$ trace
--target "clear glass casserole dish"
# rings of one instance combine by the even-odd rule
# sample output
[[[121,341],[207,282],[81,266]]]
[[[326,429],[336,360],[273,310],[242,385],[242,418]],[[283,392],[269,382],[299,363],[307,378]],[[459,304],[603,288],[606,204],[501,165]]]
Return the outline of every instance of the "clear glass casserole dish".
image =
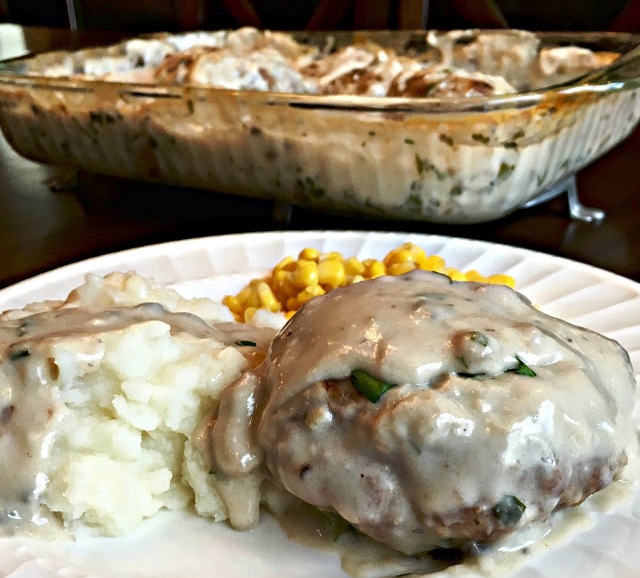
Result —
[[[640,119],[640,65],[637,57],[640,35],[605,33],[538,33],[542,46],[579,46],[622,54],[619,60],[579,80],[559,86],[496,96],[461,98],[420,98],[298,94],[224,89],[198,85],[162,85],[46,76],[38,73],[38,66],[55,64],[70,53],[59,52],[0,63],[0,126],[16,152],[40,162],[69,166],[116,176],[201,188],[229,194],[271,199],[317,209],[393,218],[448,223],[473,223],[493,220],[514,211],[606,152],[630,134]],[[330,35],[336,47],[363,40],[411,53],[430,50],[423,31],[373,32],[293,33],[298,41],[322,46]],[[90,50],[92,56],[119,54],[120,45]],[[487,31],[482,34],[499,35],[511,32]]]

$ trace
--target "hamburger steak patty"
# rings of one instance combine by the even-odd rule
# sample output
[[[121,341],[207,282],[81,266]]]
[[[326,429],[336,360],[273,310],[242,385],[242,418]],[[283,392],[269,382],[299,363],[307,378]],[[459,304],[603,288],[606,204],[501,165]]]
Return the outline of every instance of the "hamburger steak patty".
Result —
[[[400,277],[383,277],[338,289],[307,303],[278,334],[256,375],[256,413],[249,421],[253,435],[254,470],[264,457],[265,472],[295,496],[319,508],[336,512],[364,533],[408,555],[439,547],[463,546],[471,542],[489,543],[530,523],[547,518],[557,508],[575,505],[606,486],[622,471],[637,444],[631,417],[635,383],[627,353],[615,341],[539,312],[521,295],[507,287],[455,282],[440,274],[416,271]],[[242,438],[233,430],[240,425],[216,422],[218,444]],[[223,393],[222,405],[232,403],[233,386]],[[213,446],[213,454],[224,455],[224,448]],[[248,456],[235,448],[239,461]]]

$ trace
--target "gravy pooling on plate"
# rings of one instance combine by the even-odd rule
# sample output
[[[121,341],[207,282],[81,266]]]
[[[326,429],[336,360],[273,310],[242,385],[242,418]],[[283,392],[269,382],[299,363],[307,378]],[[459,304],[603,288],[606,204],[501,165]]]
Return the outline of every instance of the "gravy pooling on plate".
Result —
[[[418,271],[399,277],[382,277],[335,290],[306,304],[278,334],[258,372],[249,372],[222,393],[219,416],[212,429],[211,446],[215,472],[241,485],[244,477],[268,477],[305,502],[341,516],[360,531],[401,552],[414,554],[441,547],[467,548],[474,543],[489,544],[551,514],[556,509],[579,504],[590,495],[611,484],[636,452],[637,440],[631,420],[635,383],[627,354],[617,342],[537,311],[525,298],[507,287],[452,282],[443,275]],[[257,522],[258,510],[231,512],[230,521],[243,529]]]

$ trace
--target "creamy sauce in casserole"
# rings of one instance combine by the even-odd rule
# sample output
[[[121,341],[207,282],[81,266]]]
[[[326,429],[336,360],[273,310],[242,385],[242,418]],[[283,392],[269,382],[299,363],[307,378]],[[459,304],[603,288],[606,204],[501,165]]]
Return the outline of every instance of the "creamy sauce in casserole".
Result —
[[[613,481],[636,451],[637,440],[631,419],[635,382],[626,352],[614,341],[536,311],[521,295],[505,287],[450,282],[445,276],[418,271],[402,277],[385,277],[336,290],[305,305],[277,336],[257,377],[244,376],[238,388],[230,387],[222,393],[221,406],[235,407],[242,420],[217,420],[213,427],[212,452],[217,469],[232,478],[255,473],[266,464],[269,474],[295,496],[320,509],[335,512],[364,533],[397,550],[411,555],[439,547],[467,547],[474,543],[491,543],[535,521],[546,519],[555,509],[578,504]],[[357,370],[390,387],[374,402],[361,393],[352,377]]]
[[[504,94],[555,83],[598,67],[598,59],[592,51],[577,47],[565,47],[540,50],[540,41],[535,34],[524,31],[511,31],[498,34],[483,34],[473,30],[441,33],[429,32],[426,36],[427,44],[440,53],[438,58],[427,53],[410,56],[371,42],[360,42],[331,51],[323,51],[297,42],[292,35],[246,27],[235,30],[168,36],[150,39],[136,39],[123,43],[121,52],[102,57],[87,56],[48,65],[44,73],[52,76],[79,75],[109,80],[172,83],[194,83],[231,89],[311,94],[353,94],[375,96],[438,97],[475,97]]]
[[[169,312],[159,303],[146,303],[135,307],[116,307],[97,311],[80,308],[59,308],[29,316],[0,322],[0,454],[3,464],[0,470],[0,535],[27,534],[41,535],[50,529],[47,522],[52,521],[51,516],[39,507],[39,498],[49,481],[46,474],[49,454],[55,440],[56,424],[67,409],[59,399],[58,382],[60,370],[48,347],[52,340],[68,337],[99,345],[102,333],[122,330],[133,325],[153,321],[160,321],[170,326],[172,333],[185,333],[197,339],[211,339],[221,347],[230,346],[239,347],[252,366],[259,364],[274,334],[274,330],[232,323],[222,323],[212,326],[193,314]],[[86,355],[81,361],[91,367],[99,362],[100,349],[96,346],[97,356]]]

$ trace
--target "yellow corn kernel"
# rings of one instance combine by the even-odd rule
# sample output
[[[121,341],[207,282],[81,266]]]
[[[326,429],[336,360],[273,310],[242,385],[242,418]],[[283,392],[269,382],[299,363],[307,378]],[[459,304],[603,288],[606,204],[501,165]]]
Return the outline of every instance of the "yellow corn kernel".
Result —
[[[466,272],[465,277],[466,277],[466,281],[484,283],[488,280],[477,271],[475,270],[471,270]]]
[[[302,305],[314,297],[324,294],[326,292],[318,285],[314,285],[306,288],[299,292],[296,298],[301,307]]]
[[[240,301],[240,302],[244,303],[248,300],[251,293],[251,289],[250,285],[246,285],[237,295],[237,297]]]
[[[238,297],[229,295],[223,298],[223,304],[229,308],[233,314],[239,314],[243,312],[243,306]]]
[[[437,272],[442,273],[445,271],[446,265],[445,261],[440,256],[436,255],[432,255],[423,259],[419,259],[419,268],[424,270]]]
[[[342,262],[343,260],[343,254],[337,251],[332,251],[334,252],[331,252],[320,254],[319,260],[320,262],[328,260],[333,260]]]
[[[315,261],[301,260],[298,266],[294,272],[292,282],[299,288],[303,288],[312,285],[317,285],[318,281],[318,266]]]
[[[363,262],[365,266],[365,272],[364,276],[369,279],[373,279],[386,274],[386,268],[383,262],[375,259],[368,259]]]
[[[300,307],[301,305],[297,299],[297,297],[291,297],[286,300],[286,309],[289,311],[297,311]]]
[[[396,248],[388,252],[385,256],[382,261],[385,265],[388,265],[390,261],[400,249]]]
[[[267,283],[263,281],[257,285],[257,292],[260,303],[260,307],[267,309],[273,312],[276,312],[280,310],[280,304],[273,292]]]
[[[292,256],[288,256],[284,258],[274,267],[273,271],[286,270],[291,270],[287,268],[289,267],[295,263],[294,259]]]
[[[279,271],[274,271],[273,275],[271,279],[272,284],[272,288],[278,288],[278,289],[282,288],[286,281],[290,277],[290,272],[283,270],[277,270]]]
[[[416,268],[444,273],[455,281],[472,281],[506,285],[513,288],[516,281],[508,275],[496,274],[486,278],[477,271],[464,272],[453,268],[447,268],[444,259],[436,255],[427,255],[421,247],[409,242],[405,242],[388,252],[382,261],[371,258],[361,261],[356,257],[343,258],[342,254],[336,251],[324,253],[312,248],[303,248],[296,259],[290,256],[283,258],[273,269],[270,276],[253,280],[235,296],[225,296],[223,302],[229,309],[237,321],[249,321],[257,309],[262,308],[275,312],[283,311],[287,319],[291,318],[300,307],[310,299],[334,288],[389,274],[398,275],[406,273]]]
[[[317,249],[311,248],[304,248],[299,254],[298,258],[301,260],[306,260],[313,261],[317,263],[320,257],[320,253]]]
[[[414,262],[414,256],[412,251],[403,249],[392,253],[388,254],[384,261],[388,268],[390,265],[410,262]]]
[[[256,308],[260,307],[260,301],[258,293],[255,284],[252,284],[250,293],[248,298],[245,303],[246,306]]]
[[[403,248],[410,251],[413,257],[413,260],[416,261],[420,259],[426,259],[427,257],[426,252],[420,247],[412,243],[403,243]]]
[[[412,261],[404,261],[406,262],[392,263],[387,267],[387,271],[389,275],[401,275],[410,272],[416,268],[416,264]]]
[[[299,290],[299,289],[293,281],[292,278],[294,273],[288,272],[284,272],[287,274],[280,278],[278,283],[276,285],[277,289],[276,293],[279,295],[279,299],[282,301],[286,300],[286,298],[295,296]]]
[[[448,276],[454,281],[466,281],[466,277],[465,273],[453,268],[448,268],[446,269],[445,269],[444,273]]]
[[[507,275],[501,274],[495,274],[488,277],[488,282],[492,284],[500,284],[505,285],[512,288],[515,288],[515,280],[511,277]]]
[[[391,260],[392,263],[394,258],[396,263],[398,258],[398,254],[402,254],[401,260],[411,260],[416,261],[421,258],[426,258],[426,253],[421,248],[414,244],[410,242],[405,242],[395,249],[390,252],[388,256]]]
[[[362,262],[361,262],[355,257],[350,257],[344,261],[345,273],[348,275],[362,275],[365,271],[365,267]]]
[[[331,259],[321,261],[318,265],[318,282],[322,285],[327,285],[333,288],[342,286],[345,281],[345,270],[342,262]]]

